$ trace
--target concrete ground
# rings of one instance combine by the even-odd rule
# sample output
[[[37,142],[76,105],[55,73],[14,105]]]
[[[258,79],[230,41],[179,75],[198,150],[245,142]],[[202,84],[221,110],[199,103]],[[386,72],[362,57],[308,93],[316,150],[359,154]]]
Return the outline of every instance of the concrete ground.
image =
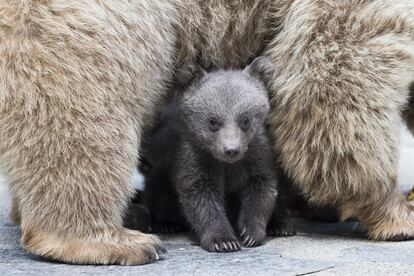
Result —
[[[19,244],[20,233],[18,227],[13,225],[8,218],[9,204],[9,198],[4,185],[0,185],[0,275],[29,275],[34,274],[55,275],[76,275],[80,274],[95,275],[209,275],[332,275],[414,275],[414,241],[400,242],[376,242],[365,239],[363,229],[357,222],[339,223],[321,223],[298,220],[298,235],[294,237],[269,239],[263,246],[251,249],[244,249],[240,252],[223,254],[208,253],[195,245],[196,241],[190,234],[162,236],[168,250],[161,261],[148,265],[132,267],[110,266],[95,266],[85,265],[79,266],[48,262],[25,252]],[[403,191],[409,190],[414,183],[414,139],[403,129],[402,134],[402,147],[400,159],[399,181]]]

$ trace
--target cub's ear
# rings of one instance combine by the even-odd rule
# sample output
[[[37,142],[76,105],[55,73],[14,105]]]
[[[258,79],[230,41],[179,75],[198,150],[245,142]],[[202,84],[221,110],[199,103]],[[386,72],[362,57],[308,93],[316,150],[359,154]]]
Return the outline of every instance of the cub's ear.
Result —
[[[244,69],[244,73],[245,72],[252,76],[257,78],[266,83],[268,83],[274,73],[276,68],[274,64],[269,57],[264,56],[260,56],[256,58]]]
[[[177,70],[176,79],[178,84],[183,87],[186,87],[192,83],[200,80],[206,75],[206,71],[198,65],[193,63],[183,63]]]

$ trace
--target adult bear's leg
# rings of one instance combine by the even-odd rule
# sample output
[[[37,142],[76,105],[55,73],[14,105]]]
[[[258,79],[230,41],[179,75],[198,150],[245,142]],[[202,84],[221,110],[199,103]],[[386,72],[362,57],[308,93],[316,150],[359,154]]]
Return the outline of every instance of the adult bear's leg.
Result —
[[[414,76],[414,40],[413,3],[388,1],[372,2],[362,1],[358,4],[354,1],[308,1],[294,1],[282,23],[280,33],[269,46],[268,54],[272,56],[278,69],[271,84],[273,88],[271,121],[276,150],[280,153],[281,163],[288,175],[311,202],[317,204],[333,204],[339,207],[343,218],[351,216],[358,217],[367,228],[370,238],[384,240],[414,238],[414,212],[402,199],[396,187],[397,169],[398,135],[401,118],[400,113],[408,99],[408,87]]]
[[[157,237],[122,228],[122,219],[129,197],[134,193],[130,179],[138,158],[138,149],[143,124],[151,114],[169,76],[174,38],[169,16],[174,14],[167,4],[160,5],[151,1],[30,1],[13,0],[0,3],[0,151],[2,163],[10,181],[11,190],[21,216],[22,238],[23,246],[32,253],[64,262],[98,264],[142,264],[155,260],[163,250]]]

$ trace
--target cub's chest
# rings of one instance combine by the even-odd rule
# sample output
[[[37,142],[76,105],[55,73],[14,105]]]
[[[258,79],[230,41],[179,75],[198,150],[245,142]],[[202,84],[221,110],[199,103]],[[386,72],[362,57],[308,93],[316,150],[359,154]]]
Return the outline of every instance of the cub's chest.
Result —
[[[242,162],[239,163],[226,165],[223,171],[223,177],[225,189],[226,193],[235,193],[239,191],[249,184],[250,177],[249,168]]]

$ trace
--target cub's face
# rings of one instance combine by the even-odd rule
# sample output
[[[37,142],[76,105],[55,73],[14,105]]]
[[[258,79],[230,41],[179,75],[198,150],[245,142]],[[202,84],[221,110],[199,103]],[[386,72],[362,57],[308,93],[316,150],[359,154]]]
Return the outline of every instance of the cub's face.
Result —
[[[262,82],[253,74],[249,70],[249,66],[245,70],[235,71],[218,71],[211,73],[203,73],[193,80],[184,93],[180,108],[183,121],[191,138],[199,145],[211,153],[216,159],[228,163],[233,163],[243,158],[253,137],[258,134],[262,135],[264,122],[269,111],[268,94]]]

